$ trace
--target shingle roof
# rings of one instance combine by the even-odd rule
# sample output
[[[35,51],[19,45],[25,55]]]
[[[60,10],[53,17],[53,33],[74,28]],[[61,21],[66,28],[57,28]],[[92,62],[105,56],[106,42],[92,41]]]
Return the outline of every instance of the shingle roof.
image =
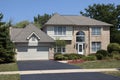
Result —
[[[45,33],[36,27],[32,24],[27,25],[25,28],[20,29],[22,28],[11,28],[10,30],[11,36],[11,40],[15,42],[28,42],[27,38],[30,34],[34,32],[35,33],[40,37],[39,43],[40,42],[54,42],[54,40]]]
[[[87,26],[92,25],[90,26],[95,25],[101,25],[108,26],[112,26],[112,25],[104,22],[93,19],[89,18],[90,17],[80,16],[68,16],[56,14],[55,14],[50,18],[52,19],[49,19],[47,23],[44,24],[47,25],[89,25]]]

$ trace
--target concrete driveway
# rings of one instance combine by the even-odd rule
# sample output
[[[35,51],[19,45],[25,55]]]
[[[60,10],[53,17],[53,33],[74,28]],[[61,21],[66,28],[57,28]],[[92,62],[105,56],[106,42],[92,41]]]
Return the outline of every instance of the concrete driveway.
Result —
[[[120,80],[120,77],[117,77],[109,75],[104,74],[97,72],[81,72],[83,73],[79,72],[75,72],[77,73],[54,73],[50,74],[52,73],[40,74],[35,74],[21,75],[21,80]],[[18,66],[20,71],[24,71],[25,69],[25,71],[32,70],[53,70],[68,69],[80,69],[80,68],[75,66],[63,63],[55,62],[57,61],[48,60],[50,61],[18,61]]]

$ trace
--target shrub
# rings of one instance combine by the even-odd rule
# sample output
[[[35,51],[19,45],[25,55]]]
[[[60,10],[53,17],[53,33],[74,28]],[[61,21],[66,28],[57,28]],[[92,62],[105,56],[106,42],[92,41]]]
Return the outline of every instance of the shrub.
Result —
[[[0,48],[0,63],[5,63],[14,62],[15,60],[14,59],[14,55],[15,53],[14,52],[9,50],[8,52],[6,49]]]
[[[107,48],[108,52],[111,53],[112,51],[116,51],[120,52],[120,45],[117,43],[110,43]]]
[[[59,53],[57,53],[54,55],[54,59],[57,60],[63,60],[64,58],[63,54]]]
[[[120,60],[120,55],[118,51],[113,51],[111,54],[113,59]]]
[[[69,60],[72,60],[79,59],[83,56],[79,54],[71,53],[73,54],[64,54],[65,57],[68,57]]]
[[[96,58],[99,60],[106,59],[104,58],[108,57],[109,53],[105,50],[98,50],[96,53]]]
[[[96,60],[96,56],[94,55],[91,55],[83,57],[83,60],[91,61]]]

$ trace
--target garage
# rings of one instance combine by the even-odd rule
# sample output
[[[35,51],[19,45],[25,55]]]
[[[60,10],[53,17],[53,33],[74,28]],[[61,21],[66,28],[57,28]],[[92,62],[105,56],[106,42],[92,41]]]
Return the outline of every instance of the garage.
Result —
[[[40,46],[42,47],[35,46],[37,47],[31,46],[30,47],[24,46],[21,46],[17,47],[17,51],[16,49],[17,55],[17,60],[46,60],[50,59],[48,58],[49,48],[48,47]]]

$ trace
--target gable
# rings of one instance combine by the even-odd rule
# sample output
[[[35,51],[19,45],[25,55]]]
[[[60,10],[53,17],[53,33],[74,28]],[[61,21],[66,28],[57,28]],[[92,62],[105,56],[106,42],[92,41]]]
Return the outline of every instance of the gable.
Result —
[[[34,32],[33,32],[27,37],[28,41],[31,37],[36,37],[39,41],[40,39],[40,37]]]
[[[31,36],[34,35],[35,35],[39,42],[54,42],[54,40],[45,33],[38,28],[33,25],[34,24],[30,24],[28,25],[24,28],[18,33],[17,34],[16,33],[14,33],[18,31],[18,29],[15,29],[13,32],[13,29],[10,29],[10,33],[12,30],[12,33],[10,34],[12,37],[12,41],[17,42],[28,42],[28,38],[29,40]],[[17,35],[14,36],[14,35],[15,34]]]

